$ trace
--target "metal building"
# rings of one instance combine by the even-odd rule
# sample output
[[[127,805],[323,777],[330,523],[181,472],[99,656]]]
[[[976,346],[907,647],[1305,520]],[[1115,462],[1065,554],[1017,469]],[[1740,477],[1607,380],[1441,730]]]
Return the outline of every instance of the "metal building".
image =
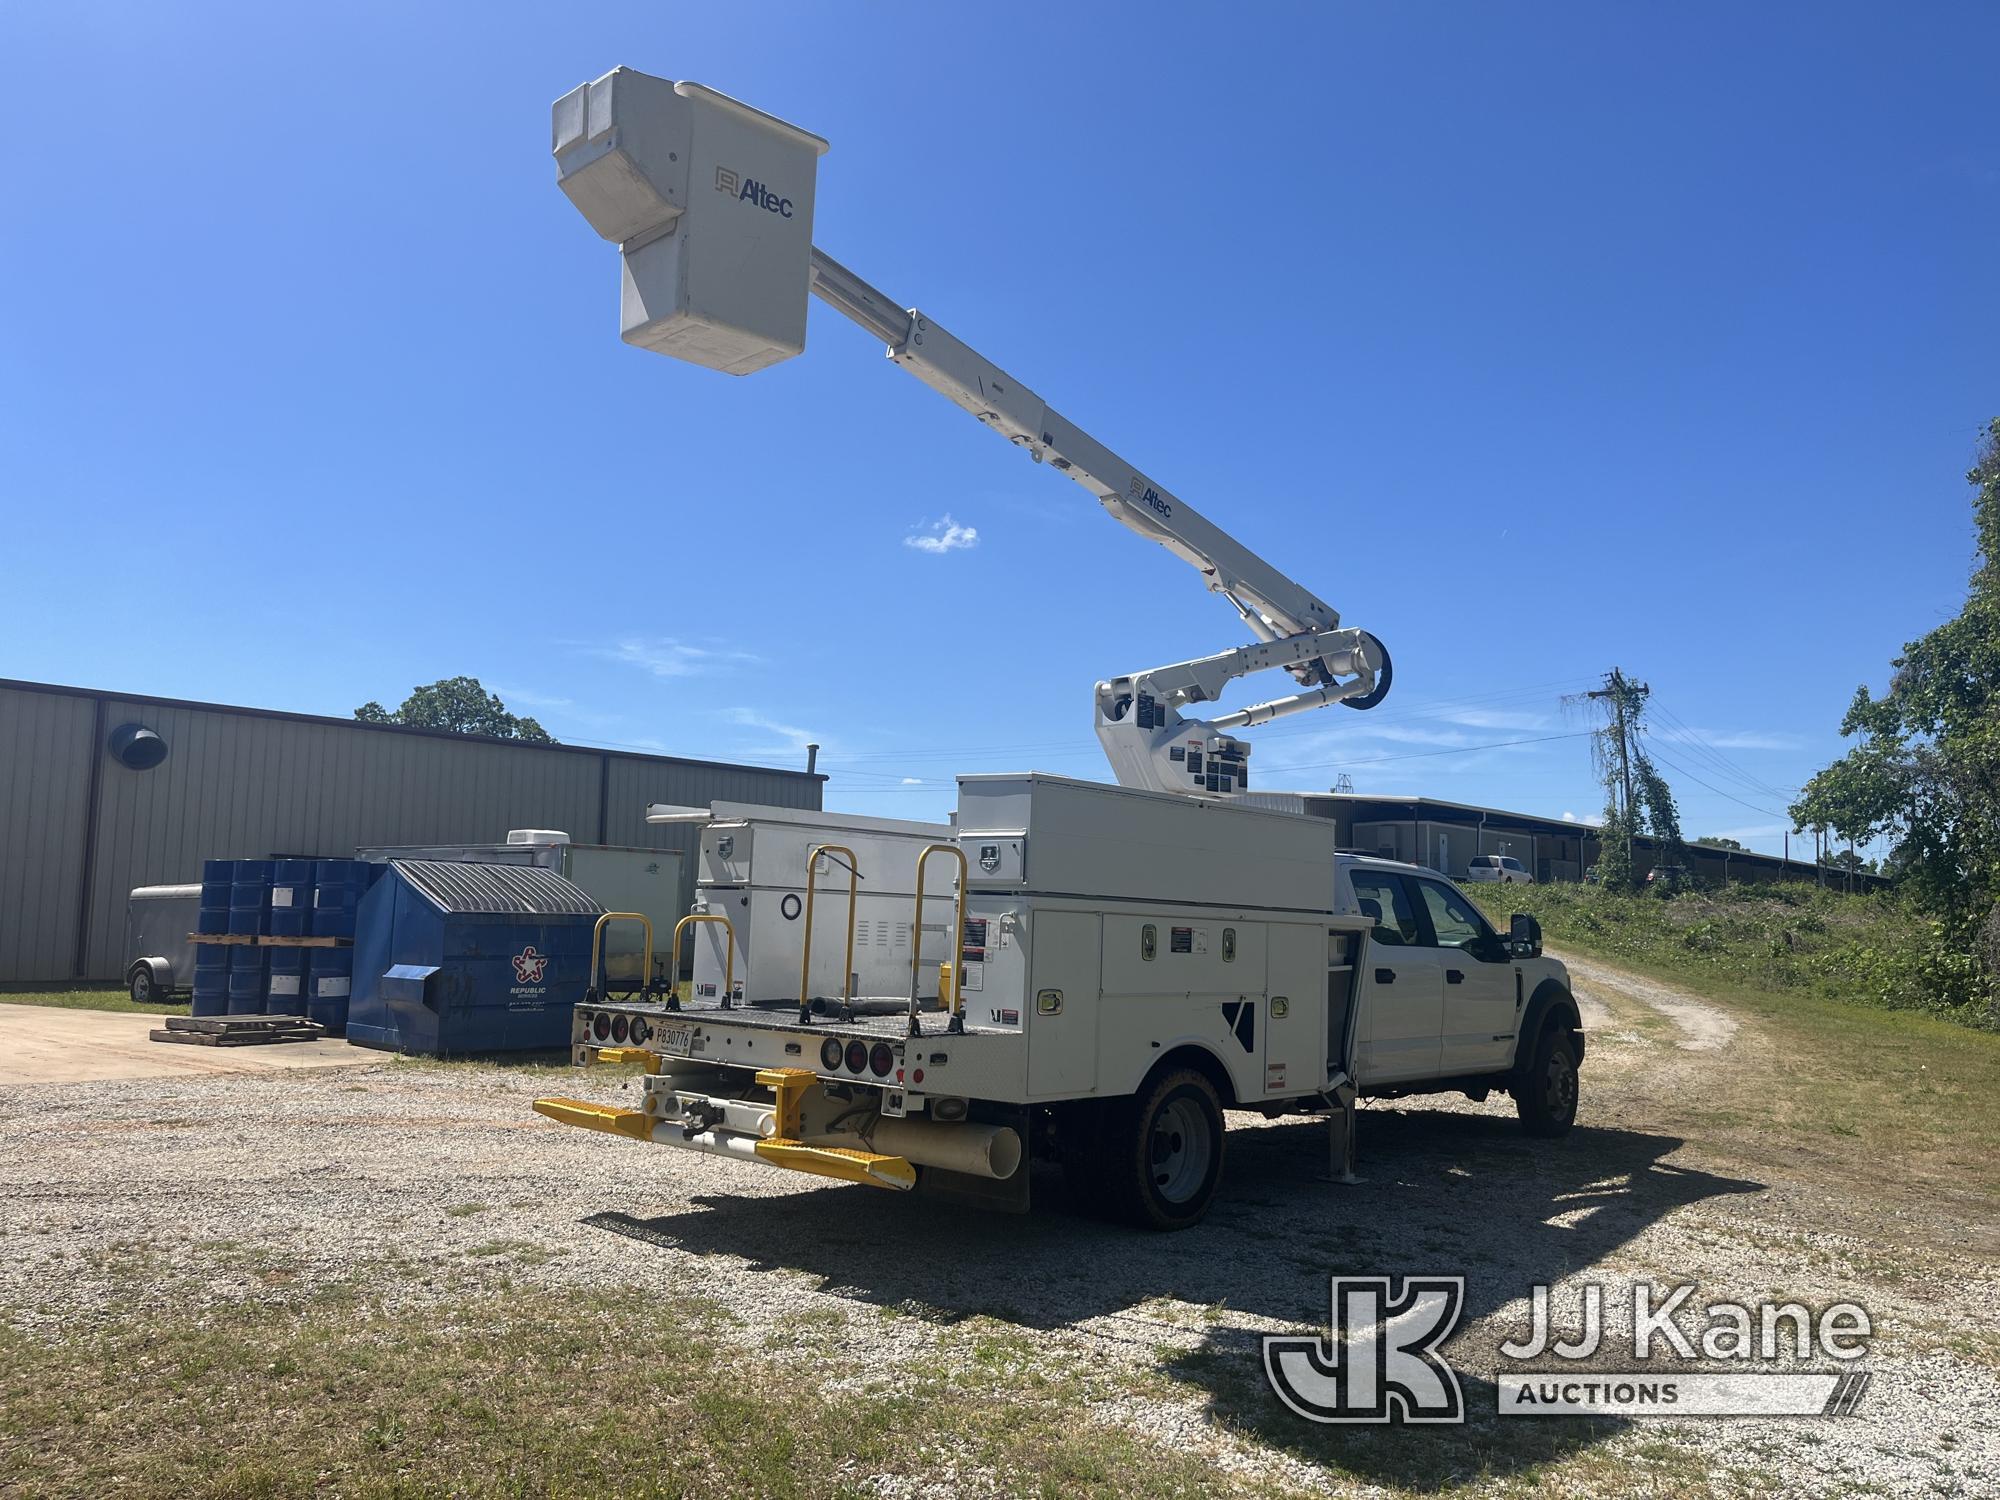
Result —
[[[573,746],[538,745],[315,716],[0,679],[0,985],[121,980],[126,896],[133,887],[198,879],[203,858],[346,854],[361,846],[495,842],[511,828],[561,829],[580,842],[685,850],[683,903],[692,899],[696,830],[687,825],[648,825],[644,814],[651,803],[698,805],[717,799],[818,810],[825,780],[820,774]]]

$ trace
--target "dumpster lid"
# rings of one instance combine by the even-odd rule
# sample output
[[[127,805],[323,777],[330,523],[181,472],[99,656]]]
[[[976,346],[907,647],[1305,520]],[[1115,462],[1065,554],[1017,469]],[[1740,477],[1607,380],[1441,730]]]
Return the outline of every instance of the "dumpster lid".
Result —
[[[424,980],[439,972],[439,966],[431,965],[399,964],[391,967],[384,972],[384,979]]]
[[[452,914],[493,915],[598,915],[605,909],[583,889],[552,870],[531,866],[398,859],[389,862],[396,872],[441,911]]]

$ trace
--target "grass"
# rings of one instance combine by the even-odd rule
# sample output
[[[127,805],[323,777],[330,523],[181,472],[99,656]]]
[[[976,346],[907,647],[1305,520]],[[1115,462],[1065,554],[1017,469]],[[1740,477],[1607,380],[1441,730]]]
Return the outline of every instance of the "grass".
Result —
[[[154,1015],[186,1012],[189,1004],[185,999],[172,1004],[156,1004],[144,1007],[133,1004],[124,989],[81,987],[31,991],[0,990],[0,1004],[7,1004],[76,1009],[134,1015]]]
[[[1726,893],[1692,892],[1670,898],[1616,895],[1587,887],[1548,885],[1472,892],[1499,923],[1515,909],[1536,914],[1551,945],[1681,987],[1748,1021],[1773,1043],[1778,1066],[1749,1070],[1719,1069],[1677,1122],[1714,1144],[1733,1137],[1748,1156],[1769,1132],[1874,1177],[1891,1160],[1900,1177],[2000,1194],[2000,1035],[1927,1011],[1885,1008],[1843,959],[1854,948],[1877,948],[1909,936],[1914,920],[1880,897],[1848,896],[1811,887],[1737,887]],[[1640,1027],[1664,1041],[1674,1029],[1639,1011]]]
[[[1953,949],[1938,925],[1912,910],[1892,893],[1849,894],[1804,883],[1740,885],[1668,895],[1623,895],[1587,885],[1560,883],[1523,887],[1471,886],[1470,892],[1499,926],[1517,909],[1534,913],[1550,942],[1678,982],[1701,976],[1774,993],[1796,994],[1885,1009],[1921,1011],[1980,1029],[2000,1031],[2000,999],[1974,971],[1970,955]]]
[[[1173,1452],[1128,1429],[1086,1419],[1092,1391],[1076,1377],[1039,1371],[994,1330],[970,1331],[986,1358],[944,1350],[934,1368],[890,1377],[862,1357],[842,1367],[837,1349],[747,1355],[722,1341],[727,1318],[697,1298],[677,1297],[668,1310],[644,1297],[511,1290],[414,1319],[333,1292],[291,1309],[243,1306],[223,1316],[131,1320],[46,1340],[0,1330],[0,1450],[10,1453],[8,1482],[35,1494],[182,1493],[191,1495],[656,1494],[848,1495],[937,1484],[957,1493],[1196,1496],[1233,1488],[1197,1455]]]

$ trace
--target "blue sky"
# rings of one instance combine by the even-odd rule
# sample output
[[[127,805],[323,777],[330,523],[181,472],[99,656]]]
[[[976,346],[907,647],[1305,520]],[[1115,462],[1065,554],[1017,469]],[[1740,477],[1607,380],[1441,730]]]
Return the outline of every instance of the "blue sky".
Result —
[[[1990,6],[881,6],[142,5],[16,0],[0,17],[7,188],[0,246],[0,499],[15,565],[0,601],[0,674],[334,714],[448,674],[474,673],[566,740],[795,764],[819,740],[833,807],[939,816],[958,770],[1106,772],[1088,725],[1095,679],[1237,644],[1234,617],[1189,572],[886,362],[868,336],[815,305],[806,356],[739,381],[620,345],[616,260],[557,191],[547,141],[550,101],[618,63],[715,85],[823,135],[816,241],[899,299],[923,308],[1391,646],[1398,683],[1380,710],[1313,714],[1253,734],[1263,784],[1436,796],[1593,817],[1601,804],[1572,694],[1615,664],[1654,687],[1659,755],[1695,833],[1777,849],[1786,794],[1835,753],[1846,698],[1961,600],[1972,544],[1962,473],[2000,394],[1993,256],[2000,232],[2000,120],[1990,92],[2000,17]],[[948,523],[977,541],[938,551],[905,544]]]

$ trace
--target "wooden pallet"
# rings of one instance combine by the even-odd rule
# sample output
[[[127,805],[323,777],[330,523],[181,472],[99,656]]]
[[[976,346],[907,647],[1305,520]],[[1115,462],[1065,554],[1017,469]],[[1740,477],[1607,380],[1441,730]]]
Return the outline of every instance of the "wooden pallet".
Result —
[[[187,935],[190,943],[232,946],[253,946],[328,949],[353,946],[353,939],[348,937],[229,934],[208,934],[195,933]]]
[[[318,1023],[299,1016],[167,1017],[163,1028],[148,1033],[153,1041],[208,1046],[238,1046],[318,1040],[327,1030]]]

